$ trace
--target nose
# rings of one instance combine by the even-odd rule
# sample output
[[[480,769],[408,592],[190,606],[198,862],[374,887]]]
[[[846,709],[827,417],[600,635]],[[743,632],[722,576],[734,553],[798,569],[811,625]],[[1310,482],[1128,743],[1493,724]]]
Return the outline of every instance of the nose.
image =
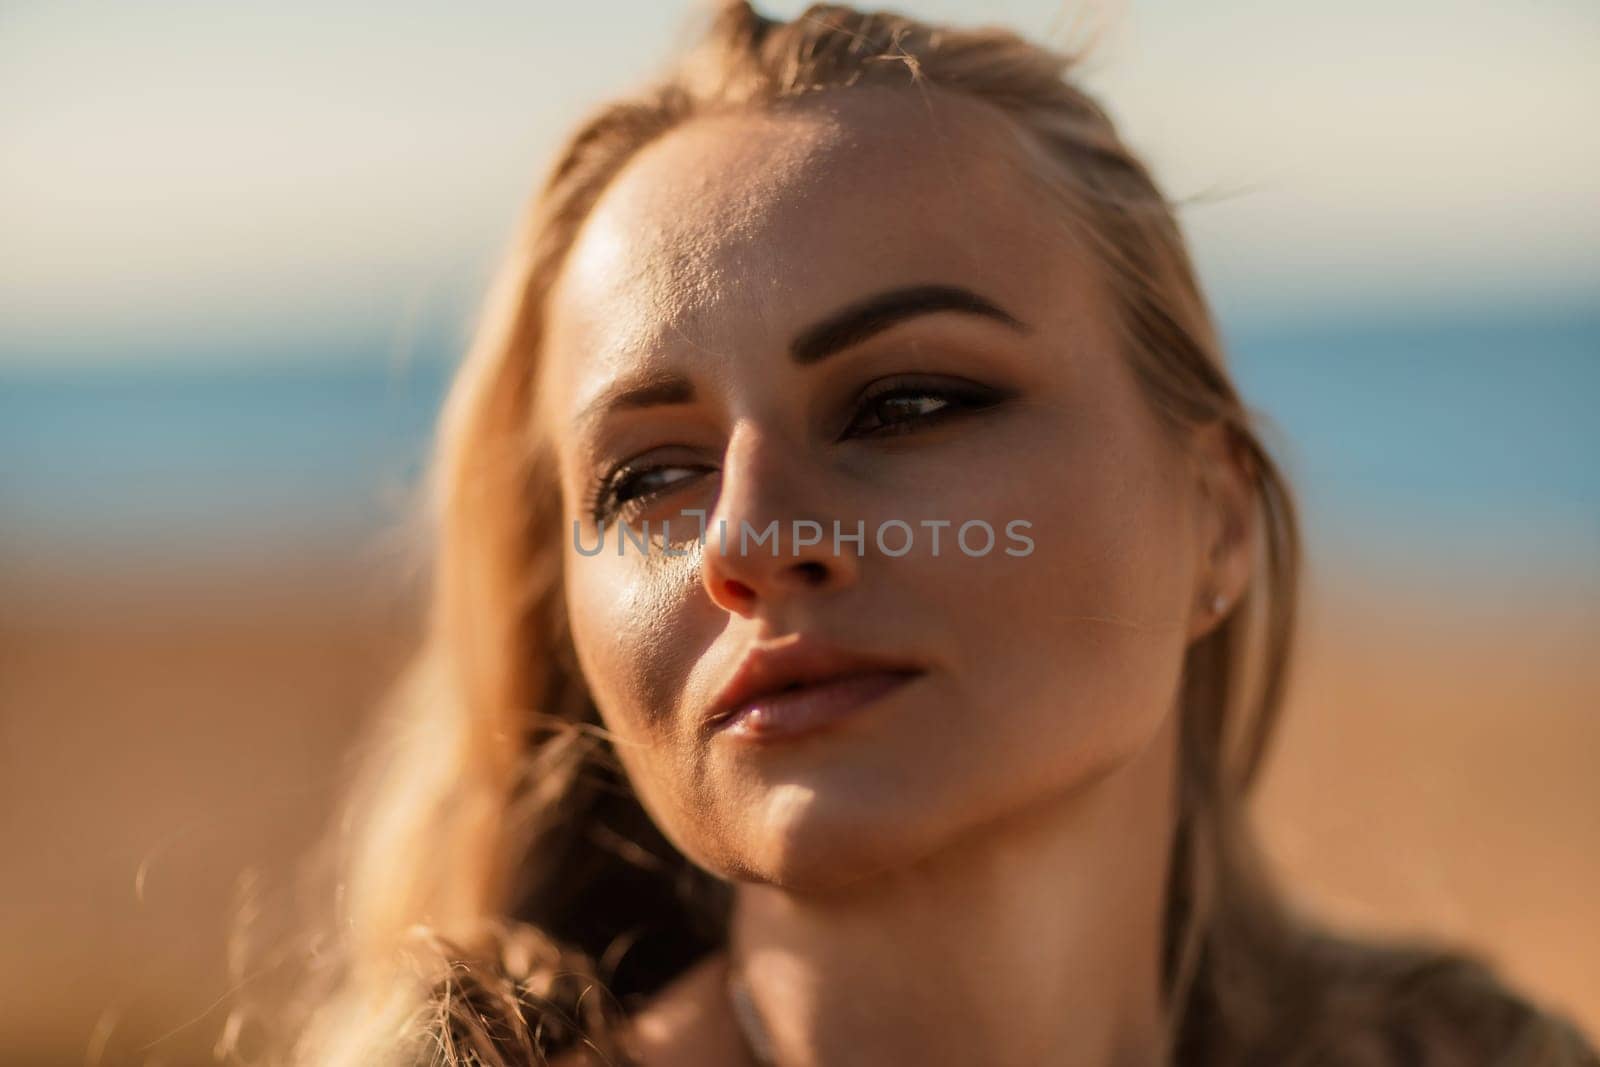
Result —
[[[746,424],[736,428],[727,447],[716,508],[708,519],[701,582],[713,602],[729,612],[750,617],[797,593],[837,590],[853,585],[859,570],[858,552],[865,541],[854,539],[855,524],[839,524],[839,537],[835,537],[835,520],[811,504],[824,498],[826,488],[820,474],[795,445]]]

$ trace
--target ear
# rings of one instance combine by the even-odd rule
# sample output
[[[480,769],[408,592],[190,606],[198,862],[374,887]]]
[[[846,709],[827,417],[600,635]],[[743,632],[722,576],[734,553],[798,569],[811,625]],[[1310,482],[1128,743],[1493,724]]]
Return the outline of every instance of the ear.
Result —
[[[1255,570],[1258,539],[1258,499],[1253,464],[1228,425],[1219,419],[1196,428],[1191,435],[1191,462],[1196,481],[1198,510],[1196,579],[1191,604],[1189,641],[1197,640],[1222,623],[1235,609],[1247,591]],[[1218,611],[1217,597],[1223,598]]]

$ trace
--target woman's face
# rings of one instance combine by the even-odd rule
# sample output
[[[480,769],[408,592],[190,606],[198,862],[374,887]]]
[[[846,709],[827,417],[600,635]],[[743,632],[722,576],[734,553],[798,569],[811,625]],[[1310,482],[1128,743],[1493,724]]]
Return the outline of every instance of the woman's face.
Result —
[[[549,299],[538,416],[555,443],[565,503],[565,591],[576,650],[591,692],[639,797],[665,834],[691,859],[715,873],[802,888],[832,887],[927,854],[966,829],[1079,786],[1135,757],[1172,713],[1184,648],[1206,627],[1207,530],[1194,471],[1161,430],[1117,347],[1110,304],[1058,212],[1023,176],[1019,156],[983,104],[876,88],[821,94],[777,112],[700,118],[644,148],[609,187],[583,227]],[[917,668],[913,677],[831,728],[771,744],[705,725],[706,713],[754,645],[815,640]],[[837,317],[883,295],[931,286],[933,295],[840,327]],[[777,520],[781,540],[738,547],[740,529],[763,532]],[[821,543],[795,547],[795,519],[819,523]],[[650,549],[618,541],[617,523],[650,530]],[[832,542],[833,523],[864,540]]]

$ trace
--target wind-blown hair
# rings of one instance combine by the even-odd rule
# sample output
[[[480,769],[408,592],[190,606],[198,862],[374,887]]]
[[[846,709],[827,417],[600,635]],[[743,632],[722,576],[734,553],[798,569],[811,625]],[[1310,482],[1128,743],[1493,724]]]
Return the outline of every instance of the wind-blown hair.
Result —
[[[1123,350],[1147,399],[1172,434],[1220,421],[1252,479],[1262,534],[1256,574],[1235,612],[1187,650],[1181,681],[1180,803],[1165,921],[1164,989],[1176,1062],[1214,1064],[1593,1063],[1574,1030],[1508,991],[1475,959],[1419,946],[1363,946],[1327,935],[1285,903],[1258,858],[1243,808],[1283,706],[1299,599],[1301,544],[1293,496],[1263,439],[1262,420],[1240,400],[1171,205],[1100,106],[1073,81],[1077,59],[998,29],[949,29],[893,14],[816,4],[791,21],[763,18],[738,1],[719,6],[703,38],[658,82],[589,116],[567,140],[527,208],[443,408],[425,491],[435,550],[426,637],[387,703],[340,828],[337,914],[300,982],[299,1011],[284,1009],[285,1061],[321,1067],[371,1067],[376,1064],[530,1064],[577,1045],[612,1063],[629,1062],[621,1036],[625,1013],[724,940],[732,888],[683,858],[650,822],[612,754],[572,650],[562,591],[561,503],[549,448],[532,421],[546,297],[579,228],[610,181],[644,145],[701,114],[768,107],[801,94],[877,85],[985,102],[1050,189],[1108,284]]]

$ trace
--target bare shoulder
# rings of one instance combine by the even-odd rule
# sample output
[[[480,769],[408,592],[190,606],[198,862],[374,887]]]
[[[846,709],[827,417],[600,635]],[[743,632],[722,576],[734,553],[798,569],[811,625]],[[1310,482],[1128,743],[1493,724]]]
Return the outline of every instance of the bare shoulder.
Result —
[[[726,997],[727,957],[719,950],[706,956],[682,973],[631,1016],[624,1040],[632,1056],[644,1067],[738,1067],[748,1062]],[[600,1061],[584,1050],[575,1050],[551,1062],[554,1067],[597,1067]]]

